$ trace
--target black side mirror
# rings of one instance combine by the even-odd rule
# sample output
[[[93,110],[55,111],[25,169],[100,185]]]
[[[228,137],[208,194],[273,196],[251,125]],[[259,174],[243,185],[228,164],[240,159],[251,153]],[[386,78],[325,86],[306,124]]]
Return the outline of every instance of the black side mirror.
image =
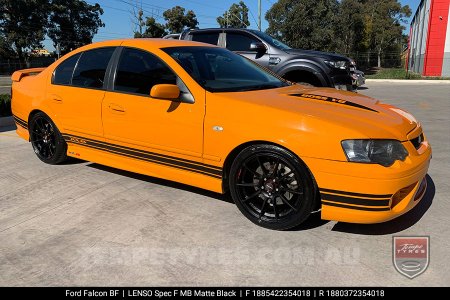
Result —
[[[254,42],[250,44],[250,50],[255,51],[259,53],[264,53],[268,50],[267,49],[264,43],[260,42]]]

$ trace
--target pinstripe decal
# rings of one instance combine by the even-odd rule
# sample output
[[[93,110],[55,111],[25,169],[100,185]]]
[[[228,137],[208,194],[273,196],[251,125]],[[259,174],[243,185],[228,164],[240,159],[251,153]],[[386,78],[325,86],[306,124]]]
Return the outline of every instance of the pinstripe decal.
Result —
[[[390,200],[392,196],[391,194],[365,194],[349,192],[326,189],[320,189],[320,193],[323,205],[326,205],[351,209],[363,210],[372,211],[386,211],[390,210]]]
[[[22,127],[27,130],[28,130],[28,123],[24,120],[14,115],[13,117],[16,124]]]

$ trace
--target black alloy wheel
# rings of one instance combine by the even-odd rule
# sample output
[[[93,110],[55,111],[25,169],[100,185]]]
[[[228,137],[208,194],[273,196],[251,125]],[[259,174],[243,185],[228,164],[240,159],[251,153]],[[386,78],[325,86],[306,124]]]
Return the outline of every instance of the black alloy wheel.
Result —
[[[67,145],[56,126],[48,116],[41,112],[39,112],[32,116],[29,123],[30,139],[33,149],[38,158],[42,161],[49,164],[57,164],[63,162],[66,158]]]
[[[231,168],[229,184],[233,200],[244,215],[256,224],[266,228],[280,230],[288,229],[296,226],[306,220],[311,213],[314,201],[314,183],[311,175],[304,163],[291,153],[283,148],[271,145],[255,145],[245,149],[238,155]]]

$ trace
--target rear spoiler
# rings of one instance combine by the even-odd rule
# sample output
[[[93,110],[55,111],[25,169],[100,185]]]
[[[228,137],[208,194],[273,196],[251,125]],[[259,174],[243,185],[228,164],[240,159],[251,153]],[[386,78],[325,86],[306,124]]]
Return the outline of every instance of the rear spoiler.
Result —
[[[19,82],[22,78],[27,76],[34,75],[41,73],[46,68],[32,68],[28,69],[25,69],[16,71],[12,74],[11,78],[13,82]]]

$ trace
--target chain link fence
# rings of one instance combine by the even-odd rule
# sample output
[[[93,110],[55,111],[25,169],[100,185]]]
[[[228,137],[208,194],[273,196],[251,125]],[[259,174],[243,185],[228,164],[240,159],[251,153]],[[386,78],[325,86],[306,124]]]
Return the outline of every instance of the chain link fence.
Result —
[[[18,60],[20,59],[8,58],[4,58],[0,57],[0,75],[11,75],[14,71],[22,69],[31,68],[46,67],[53,63],[57,59],[52,57],[31,57],[25,62]]]
[[[353,59],[356,61],[357,67],[360,70],[367,72],[378,67],[378,53],[375,51],[368,51],[366,52],[358,52],[348,53],[344,54],[344,55]],[[406,58],[406,54],[402,52],[383,52],[380,57],[381,68],[400,68],[405,67]]]

